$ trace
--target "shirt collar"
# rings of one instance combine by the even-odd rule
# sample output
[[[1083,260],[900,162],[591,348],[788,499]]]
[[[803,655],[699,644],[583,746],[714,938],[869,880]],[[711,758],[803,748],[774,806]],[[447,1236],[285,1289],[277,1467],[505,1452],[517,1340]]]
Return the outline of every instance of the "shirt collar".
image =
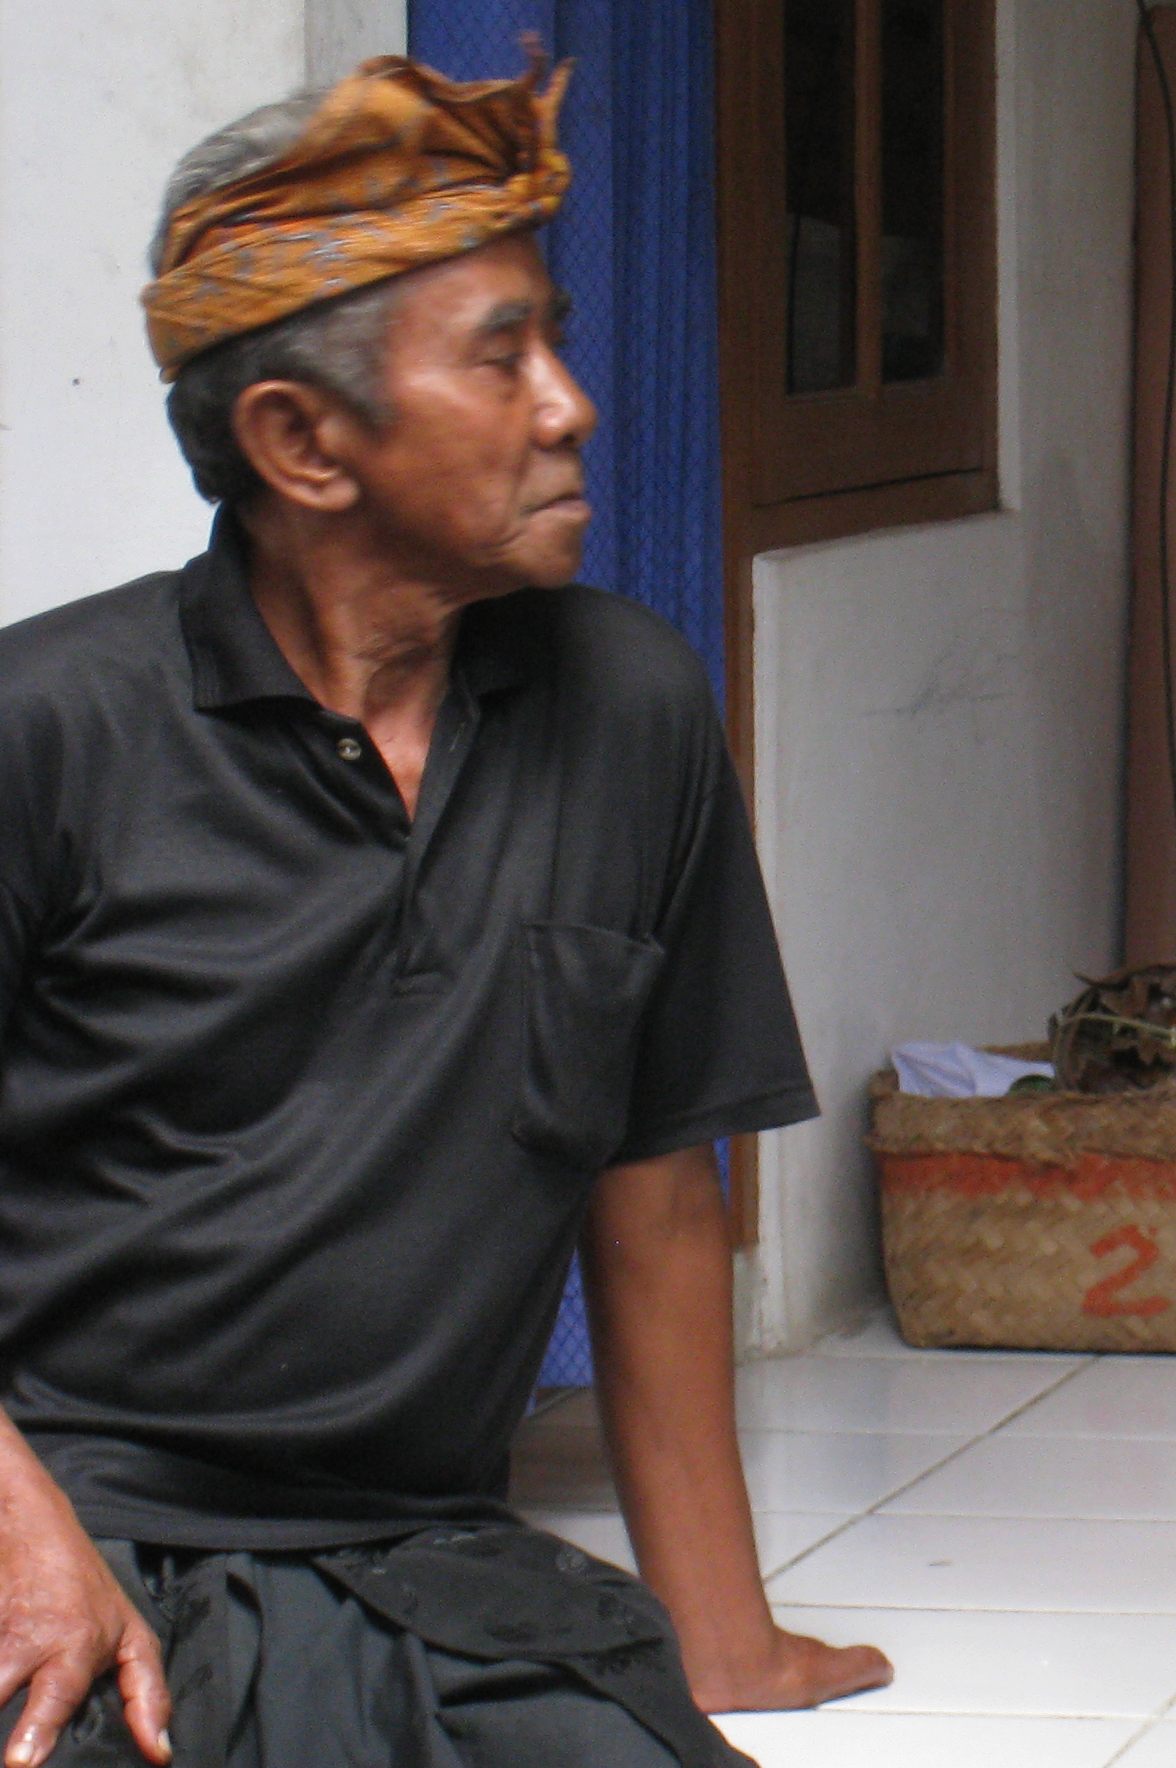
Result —
[[[312,695],[285,658],[266,625],[249,590],[244,536],[231,510],[222,507],[215,518],[208,550],[184,567],[181,586],[181,622],[192,665],[195,706],[201,710],[215,710],[265,699],[297,699],[314,702]]]
[[[216,710],[260,700],[292,699],[316,703],[312,694],[288,663],[264,621],[249,590],[245,538],[231,509],[221,508],[214,521],[208,551],[188,563],[182,574],[181,620],[193,670],[194,702],[199,710]],[[453,669],[475,698],[524,684],[531,677],[538,642],[535,597],[559,592],[526,591],[469,605],[463,614]]]

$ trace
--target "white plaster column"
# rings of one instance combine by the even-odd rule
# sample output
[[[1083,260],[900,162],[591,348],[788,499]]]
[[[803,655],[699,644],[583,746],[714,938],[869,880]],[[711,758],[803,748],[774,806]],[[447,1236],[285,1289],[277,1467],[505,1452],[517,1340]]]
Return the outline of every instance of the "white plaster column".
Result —
[[[209,130],[305,81],[305,0],[42,0],[0,0],[0,563],[0,619],[9,620],[153,569],[169,568],[203,547],[209,513],[194,491],[165,421],[161,388],[146,348],[137,294],[146,277],[146,251],[165,178],[179,155]]]
[[[325,83],[339,78],[362,60],[379,55],[405,53],[407,33],[407,0],[306,0],[306,56],[308,81]]]

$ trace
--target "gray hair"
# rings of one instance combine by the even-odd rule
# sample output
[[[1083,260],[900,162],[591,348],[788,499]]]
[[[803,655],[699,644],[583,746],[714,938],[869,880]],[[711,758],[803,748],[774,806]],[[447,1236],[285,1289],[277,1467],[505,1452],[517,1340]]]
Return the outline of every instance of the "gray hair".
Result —
[[[390,279],[320,303],[203,351],[181,369],[167,399],[168,417],[200,493],[211,502],[240,503],[261,488],[261,480],[237,444],[231,419],[238,396],[251,384],[268,379],[298,380],[333,394],[372,428],[383,428],[392,420],[380,374],[389,321],[400,296],[399,279]],[[185,202],[259,170],[289,149],[322,99],[323,91],[308,89],[258,109],[207,137],[183,157],[170,178],[150,251],[152,274],[159,275],[164,242],[173,212]]]

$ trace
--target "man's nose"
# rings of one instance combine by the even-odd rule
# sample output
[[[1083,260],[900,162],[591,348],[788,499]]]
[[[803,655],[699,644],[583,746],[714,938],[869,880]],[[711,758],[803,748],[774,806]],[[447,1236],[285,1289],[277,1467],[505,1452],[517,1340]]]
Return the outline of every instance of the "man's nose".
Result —
[[[538,353],[534,371],[536,400],[535,417],[537,437],[544,446],[557,446],[562,443],[571,443],[581,448],[596,428],[597,412],[594,404],[558,354],[548,346],[543,346]]]

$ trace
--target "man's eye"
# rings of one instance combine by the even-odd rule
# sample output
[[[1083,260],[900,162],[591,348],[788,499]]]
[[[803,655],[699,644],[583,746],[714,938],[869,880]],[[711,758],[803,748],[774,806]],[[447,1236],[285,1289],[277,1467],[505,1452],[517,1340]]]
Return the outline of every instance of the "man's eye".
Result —
[[[489,365],[509,375],[515,375],[519,370],[523,360],[523,351],[508,351],[494,354],[488,358]]]

